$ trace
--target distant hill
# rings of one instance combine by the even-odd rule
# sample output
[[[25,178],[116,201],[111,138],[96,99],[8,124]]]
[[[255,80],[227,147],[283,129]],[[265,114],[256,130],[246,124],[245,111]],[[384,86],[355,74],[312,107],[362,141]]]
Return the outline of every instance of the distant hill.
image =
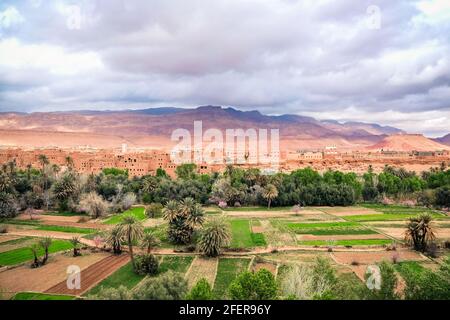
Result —
[[[447,134],[447,135],[440,138],[432,139],[436,142],[447,145],[448,146],[450,146],[450,134]]]
[[[367,148],[371,150],[400,151],[429,151],[446,150],[450,150],[450,147],[427,138],[422,135],[414,134],[395,134],[397,135],[386,136],[383,140],[372,146]]]
[[[193,109],[171,108],[156,108],[140,110],[104,111],[81,111],[37,113],[24,114],[14,113],[0,113],[0,129],[4,135],[0,139],[0,145],[8,143],[8,145],[14,144],[21,145],[21,141],[14,141],[18,131],[22,131],[22,136],[29,134],[31,138],[25,141],[33,141],[33,132],[45,132],[54,136],[58,133],[84,134],[82,141],[86,140],[86,144],[101,147],[98,142],[90,141],[85,137],[89,134],[116,137],[120,138],[113,141],[125,140],[131,145],[151,147],[159,136],[161,141],[170,141],[171,133],[176,129],[181,128],[193,130],[194,121],[203,121],[203,131],[209,128],[226,129],[279,129],[282,143],[290,149],[297,149],[319,148],[331,145],[348,149],[366,147],[382,142],[389,135],[403,133],[400,129],[370,123],[352,122],[340,123],[336,121],[320,121],[310,117],[289,114],[281,115],[265,115],[257,111],[244,111],[216,106],[204,106]],[[7,131],[14,131],[15,135],[11,137],[7,136]],[[35,142],[40,146],[45,142],[45,138]]]

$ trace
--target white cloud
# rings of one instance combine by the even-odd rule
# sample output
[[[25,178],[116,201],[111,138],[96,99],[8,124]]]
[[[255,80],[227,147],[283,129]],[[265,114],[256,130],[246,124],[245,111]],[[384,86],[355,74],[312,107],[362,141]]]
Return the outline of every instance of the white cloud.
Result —
[[[20,24],[24,22],[25,20],[24,18],[17,9],[13,6],[8,6],[4,11],[0,11],[0,30],[3,29],[8,29]]]

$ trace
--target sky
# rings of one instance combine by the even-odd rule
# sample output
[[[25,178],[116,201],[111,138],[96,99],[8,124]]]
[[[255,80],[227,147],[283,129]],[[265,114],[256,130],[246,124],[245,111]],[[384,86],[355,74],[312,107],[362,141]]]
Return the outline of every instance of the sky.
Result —
[[[434,137],[450,133],[450,0],[219,0],[1,0],[0,5],[0,112],[12,111],[25,112],[74,110],[131,109],[158,107],[192,107],[204,105],[230,106],[242,110],[258,110],[265,114],[298,114],[322,119],[371,122],[394,126],[412,133],[422,133]]]

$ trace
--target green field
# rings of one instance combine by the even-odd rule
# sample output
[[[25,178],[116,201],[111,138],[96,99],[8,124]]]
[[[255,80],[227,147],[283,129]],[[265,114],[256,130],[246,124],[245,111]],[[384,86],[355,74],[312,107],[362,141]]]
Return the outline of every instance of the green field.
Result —
[[[191,256],[165,256],[164,255],[163,260],[160,264],[159,269],[159,274],[172,270],[176,272],[185,273],[186,273],[194,258]]]
[[[13,245],[22,243],[27,241],[33,238],[31,237],[22,237],[24,238],[15,239],[7,241],[0,243],[0,246],[7,245]]]
[[[128,210],[120,214],[115,215],[108,219],[103,222],[106,224],[117,224],[121,222],[124,216],[129,215],[135,216],[138,220],[142,221],[146,219],[147,219],[147,217],[145,213],[145,208],[143,207],[136,207]]]
[[[31,260],[33,259],[33,255],[31,250],[27,247],[21,248],[0,253],[0,266],[9,266],[14,265]],[[49,253],[54,253],[60,251],[67,250],[73,248],[69,241],[61,240],[53,240],[51,245],[49,249]],[[38,256],[42,256],[44,253],[42,249],[41,249]]]
[[[289,211],[293,208],[291,207],[272,207],[269,209],[266,207],[229,207],[223,210],[226,211],[237,211],[241,212],[256,211]]]
[[[102,288],[117,288],[120,286],[124,286],[129,289],[135,287],[145,276],[138,275],[133,271],[133,267],[131,261],[129,263],[122,267],[116,271],[110,276],[103,280],[97,285],[87,292],[85,295],[97,295]]]
[[[57,295],[53,295],[40,293],[24,292],[20,292],[22,293],[18,293],[10,300],[73,300],[76,298],[73,296]]]
[[[417,216],[417,214],[406,214],[400,213],[402,214],[394,213],[388,213],[386,214],[361,215],[350,216],[342,217],[346,220],[351,221],[365,222],[376,221],[398,221],[407,220],[410,218]],[[440,214],[434,213],[432,215],[434,219],[440,220],[441,219],[448,219],[448,218]]]
[[[89,234],[93,233],[97,231],[96,229],[83,228],[66,226],[48,225],[41,225],[35,229],[38,230],[52,231],[59,232],[72,233],[83,234]]]
[[[378,234],[372,230],[353,222],[333,222],[331,223],[287,223],[287,228],[297,234],[327,235],[355,235]]]
[[[245,220],[237,219],[230,221],[232,233],[232,237],[231,246],[233,248],[249,248],[267,245],[263,234],[252,234],[250,226],[250,220]]]
[[[334,245],[343,246],[356,246],[358,245],[363,246],[378,245],[382,245],[391,244],[393,240],[387,239],[353,239],[351,240],[337,240],[333,242]],[[300,245],[313,246],[328,246],[329,244],[330,243],[325,240],[310,240],[306,241],[298,241],[299,246]]]
[[[226,298],[227,290],[231,283],[236,277],[240,273],[247,270],[249,265],[250,260],[246,258],[220,258],[216,277],[213,292],[216,298],[221,299]]]
[[[64,216],[68,217],[79,216],[86,216],[88,215],[84,213],[68,212],[45,212],[47,213],[43,213],[43,215],[58,216]]]

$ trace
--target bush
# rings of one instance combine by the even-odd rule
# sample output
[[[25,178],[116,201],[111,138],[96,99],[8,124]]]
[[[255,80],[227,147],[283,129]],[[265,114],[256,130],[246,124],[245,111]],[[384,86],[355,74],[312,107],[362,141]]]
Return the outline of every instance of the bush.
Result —
[[[159,266],[159,261],[154,255],[150,254],[145,254],[147,255],[137,255],[135,258],[135,272],[140,275],[153,275],[157,274]]]
[[[136,290],[133,297],[137,300],[182,300],[186,295],[188,291],[188,285],[182,274],[176,273],[172,271],[168,271],[168,272],[156,278],[145,278]]]
[[[374,288],[368,292],[368,299],[373,300],[395,300],[399,298],[398,294],[395,292],[397,285],[398,279],[395,270],[392,265],[384,261],[379,264],[380,288]],[[366,274],[366,280],[370,279],[369,278],[369,274]]]
[[[133,296],[132,297],[132,292],[124,286],[120,286],[117,288],[103,288],[95,295],[89,295],[87,298],[90,300],[132,300]]]
[[[0,234],[6,234],[8,231],[8,226],[6,225],[0,225]]]
[[[159,203],[153,203],[145,207],[146,213],[146,215],[150,218],[158,218],[162,216],[163,209],[163,205]]]
[[[80,201],[79,206],[80,211],[88,213],[92,218],[96,219],[103,216],[107,213],[108,207],[108,203],[100,196],[94,192],[83,195]]]
[[[1,192],[0,195],[0,218],[12,218],[18,215],[18,205],[16,201],[14,196],[12,194]]]
[[[436,205],[442,207],[446,207],[446,208],[450,207],[450,187],[446,186],[444,187],[443,187],[436,189],[435,197],[436,199]]]
[[[272,300],[277,298],[277,284],[273,275],[268,270],[264,269],[260,269],[257,273],[247,271],[240,274],[231,284],[228,290],[230,298],[233,300]]]
[[[211,286],[207,280],[203,278],[202,279],[198,281],[196,285],[194,286],[186,297],[186,300],[213,300],[213,295]]]

